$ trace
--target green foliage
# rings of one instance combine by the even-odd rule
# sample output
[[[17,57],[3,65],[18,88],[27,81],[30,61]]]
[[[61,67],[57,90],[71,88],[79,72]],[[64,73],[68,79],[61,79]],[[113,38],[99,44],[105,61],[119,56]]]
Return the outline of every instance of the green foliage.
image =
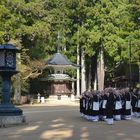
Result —
[[[49,58],[50,56],[56,52],[58,45],[59,45],[61,52],[67,56],[72,62],[76,63],[77,53],[76,55],[77,45],[78,45],[83,49],[87,58],[94,56],[98,54],[100,47],[104,47],[104,51],[106,70],[110,72],[114,67],[116,63],[121,61],[128,62],[129,60],[129,44],[131,41],[131,61],[135,63],[139,62],[140,51],[139,47],[140,41],[140,20],[137,19],[140,15],[140,1],[138,0],[133,1],[123,0],[103,0],[99,1],[95,0],[32,0],[2,0],[0,3],[0,44],[4,43],[3,35],[7,33],[10,34],[12,40],[18,41],[17,47],[21,47],[22,79],[28,77],[27,79],[38,76],[37,72],[40,73],[40,69],[37,67],[41,64],[35,63],[35,61],[40,61],[42,66],[41,69],[44,67],[42,62]],[[36,70],[35,74],[30,77],[29,75],[34,73],[34,70]],[[60,35],[59,42],[57,37],[59,32]],[[28,80],[25,80],[23,85],[26,85]],[[70,71],[70,74],[74,74],[76,72]],[[22,87],[26,89],[27,85]],[[87,59],[86,62],[89,63]],[[34,65],[33,67],[32,62]]]

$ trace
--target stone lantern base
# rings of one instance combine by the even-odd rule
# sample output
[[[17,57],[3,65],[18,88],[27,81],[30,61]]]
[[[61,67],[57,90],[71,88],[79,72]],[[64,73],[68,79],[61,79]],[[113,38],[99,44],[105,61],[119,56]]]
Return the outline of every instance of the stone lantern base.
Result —
[[[22,116],[0,116],[0,127],[5,127],[11,125],[15,125],[24,124],[26,121],[25,116],[21,115]]]
[[[0,127],[5,127],[11,125],[15,125],[22,124],[26,122],[25,116],[23,115],[22,110],[18,108],[11,104],[1,104],[0,107]]]

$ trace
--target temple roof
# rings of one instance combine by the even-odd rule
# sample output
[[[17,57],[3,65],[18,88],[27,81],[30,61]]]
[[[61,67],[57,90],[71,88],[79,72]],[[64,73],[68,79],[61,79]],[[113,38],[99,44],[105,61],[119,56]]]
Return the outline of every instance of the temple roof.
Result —
[[[70,59],[69,61],[65,56],[58,52],[56,53],[55,54],[55,55],[47,61],[47,65],[49,66],[53,66],[66,67],[76,67],[76,65],[71,62],[70,63]]]

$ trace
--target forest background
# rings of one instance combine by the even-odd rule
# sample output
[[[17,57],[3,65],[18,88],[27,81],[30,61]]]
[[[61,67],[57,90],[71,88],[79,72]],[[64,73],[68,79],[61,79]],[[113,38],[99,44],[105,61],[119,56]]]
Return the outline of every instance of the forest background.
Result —
[[[131,63],[140,65],[140,0],[0,0],[0,44],[5,44],[3,37],[6,34],[10,35],[10,43],[21,49],[21,53],[17,57],[17,66],[21,73],[14,77],[13,78],[13,82],[20,78],[20,83],[21,93],[29,93],[29,81],[42,75],[43,77],[43,71],[46,67],[45,63],[53,54],[57,52],[58,44],[61,53],[63,54],[74,63],[80,66],[79,74],[80,73],[79,77],[85,86],[82,90],[89,89],[95,89],[95,84],[97,89],[102,90],[104,87],[105,83],[109,82],[114,76],[114,69],[122,63]],[[68,70],[69,75],[77,79],[76,69],[72,70]],[[96,85],[94,81],[98,81],[98,84]],[[20,84],[15,82],[15,86]]]

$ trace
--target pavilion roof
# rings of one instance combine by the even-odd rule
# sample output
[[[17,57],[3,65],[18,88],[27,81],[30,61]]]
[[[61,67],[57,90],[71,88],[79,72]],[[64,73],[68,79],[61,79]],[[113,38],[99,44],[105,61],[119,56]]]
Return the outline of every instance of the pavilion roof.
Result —
[[[41,81],[75,81],[75,79],[71,78],[69,75],[65,74],[50,74],[50,76],[49,74],[47,78],[41,78]]]
[[[57,67],[77,67],[76,64],[74,64],[63,55],[61,53],[57,52],[58,53],[55,53],[53,57],[49,59],[46,63],[48,66]]]

